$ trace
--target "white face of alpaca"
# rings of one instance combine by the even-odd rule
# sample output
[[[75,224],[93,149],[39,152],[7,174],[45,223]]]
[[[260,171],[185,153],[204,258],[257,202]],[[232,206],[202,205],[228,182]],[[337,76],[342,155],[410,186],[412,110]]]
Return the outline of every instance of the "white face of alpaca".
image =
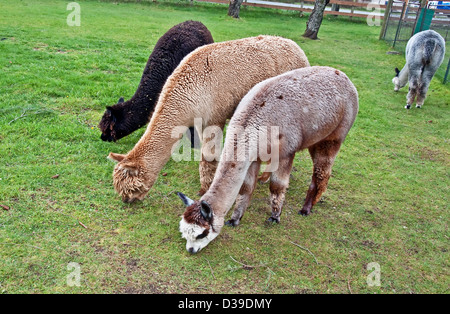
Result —
[[[394,84],[394,91],[396,91],[397,92],[400,88],[399,77],[397,76],[392,79],[392,83]]]
[[[394,83],[394,91],[396,92],[405,86],[406,82],[406,81],[402,83],[400,80],[400,76],[401,72],[398,68],[395,68],[395,71],[396,75],[392,80],[393,85]]]
[[[219,232],[216,232],[213,227],[214,214],[209,204],[205,201],[198,201],[196,202],[190,199],[182,193],[176,193],[187,207],[185,212],[181,219],[179,227],[183,238],[185,238],[187,242],[186,247],[187,251],[191,253],[196,253],[209,244],[214,239],[218,236]]]
[[[217,237],[218,233],[212,231],[211,228],[208,229],[200,226],[194,223],[188,223],[183,217],[180,223],[180,231],[183,238],[187,240],[186,246],[186,250],[190,253],[196,253],[205,247],[213,240]]]

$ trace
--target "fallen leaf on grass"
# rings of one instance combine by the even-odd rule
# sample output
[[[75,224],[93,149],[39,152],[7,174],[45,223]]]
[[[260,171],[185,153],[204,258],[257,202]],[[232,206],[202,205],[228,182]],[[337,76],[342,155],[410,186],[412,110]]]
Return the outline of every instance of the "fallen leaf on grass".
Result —
[[[61,175],[57,174],[55,175],[50,178],[55,179],[59,178],[59,176]]]
[[[5,205],[0,204],[0,207],[7,211],[11,208],[10,207]]]

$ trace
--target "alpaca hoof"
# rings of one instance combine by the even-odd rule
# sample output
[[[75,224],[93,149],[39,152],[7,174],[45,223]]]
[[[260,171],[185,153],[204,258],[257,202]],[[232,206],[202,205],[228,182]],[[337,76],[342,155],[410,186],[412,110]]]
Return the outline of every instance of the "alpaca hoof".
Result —
[[[303,216],[307,216],[311,214],[311,210],[309,209],[303,209],[298,212],[298,213]]]
[[[269,220],[268,218],[267,222],[272,224],[276,223],[276,224],[280,223],[280,219],[279,218],[269,217]]]
[[[416,108],[420,108],[419,109],[423,106],[422,105],[416,104]]]
[[[411,104],[410,106],[409,104],[405,106],[405,109],[410,109],[411,108]]]
[[[239,221],[233,220],[235,219],[231,219],[227,221],[226,220],[225,224],[232,227],[235,227],[239,225]]]

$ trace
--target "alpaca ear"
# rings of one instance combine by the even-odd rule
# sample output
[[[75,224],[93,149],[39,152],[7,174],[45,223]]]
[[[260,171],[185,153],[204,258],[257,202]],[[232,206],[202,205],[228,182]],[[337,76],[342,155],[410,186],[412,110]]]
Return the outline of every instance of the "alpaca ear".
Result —
[[[396,76],[399,76],[400,71],[399,70],[397,67],[395,68]]]
[[[118,154],[110,152],[107,158],[112,161],[115,162],[121,162],[124,158],[125,160],[126,155],[120,154]]]
[[[120,97],[118,101],[118,103],[123,103],[124,102],[124,98],[122,97]]]
[[[209,221],[212,219],[213,215],[213,214],[212,210],[210,206],[206,201],[203,200],[199,203],[201,203],[201,213],[204,218]]]
[[[191,206],[194,202],[193,200],[187,197],[187,196],[180,192],[178,192],[176,193],[183,202],[186,207],[187,207]]]
[[[116,117],[113,111],[113,108],[111,106],[107,106],[106,109],[106,115],[110,117],[111,121],[115,123],[116,121]]]

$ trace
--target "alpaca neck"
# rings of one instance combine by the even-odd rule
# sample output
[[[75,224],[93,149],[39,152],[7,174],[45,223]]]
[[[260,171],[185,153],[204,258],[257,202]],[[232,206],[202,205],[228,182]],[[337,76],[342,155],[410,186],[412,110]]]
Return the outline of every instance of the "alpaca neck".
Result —
[[[165,62],[161,62],[160,57],[157,55],[155,55],[155,50],[150,56],[147,62],[145,67],[138,87],[135,93],[131,99],[136,103],[140,103],[144,102],[149,105],[153,108],[157,101],[158,95],[161,91],[164,84],[167,78],[168,77],[161,73],[172,73],[174,68],[172,65]]]
[[[171,157],[172,149],[182,136],[182,134],[171,134],[179,126],[189,126],[189,120],[185,116],[172,114],[163,109],[154,114],[144,134],[135,146],[129,153],[127,158],[143,160],[150,172],[157,176],[160,171],[169,160]]]
[[[156,82],[159,80],[153,80],[144,74],[138,87],[134,95],[127,102],[128,104],[127,109],[134,113],[133,118],[135,120],[140,120],[143,125],[149,122],[149,119],[154,109],[156,104],[164,82]]]
[[[251,164],[250,160],[242,162],[229,162],[221,163],[216,172],[212,185],[202,198],[210,204],[214,211],[214,215],[223,219],[231,208],[237,197],[246,177],[249,168]]]
[[[155,77],[154,71],[150,70],[154,67],[146,68],[145,69],[138,87],[136,91],[130,100],[133,104],[138,109],[142,107],[151,107],[152,110],[156,103],[160,92],[164,84],[165,80],[160,78]]]
[[[155,101],[149,98],[150,96],[157,97],[156,93],[149,93],[148,92],[149,96],[145,98],[141,97],[136,97],[137,91],[136,94],[129,100],[124,103],[125,107],[123,109],[123,115],[125,123],[131,128],[135,128],[131,131],[137,130],[148,123],[151,117],[151,115],[154,109],[154,105]]]
[[[401,88],[405,86],[407,84],[408,80],[408,76],[409,72],[408,68],[408,64],[405,64],[405,65],[401,71],[400,71],[398,75],[399,81],[399,87]]]
[[[163,73],[172,73],[173,67],[169,64],[160,62],[159,58],[152,53],[149,58],[144,69],[138,88],[130,100],[126,102],[127,105],[125,109],[134,113],[133,115],[125,114],[124,116],[128,118],[133,126],[139,128],[148,123],[152,113],[158,100],[158,97],[162,89],[167,78]]]
[[[211,186],[202,198],[206,200],[211,205],[216,216],[223,217],[228,213],[236,199],[243,184],[246,179],[248,171],[253,162],[257,161],[258,153],[258,136],[250,136],[256,134],[257,130],[249,126],[244,131],[242,125],[238,123],[235,124],[231,123],[227,130],[227,135],[225,141],[225,145],[220,158],[221,160],[217,169]]]
[[[128,132],[127,135],[142,127],[148,123],[152,113],[153,107],[147,101],[137,98],[136,99],[134,95],[130,100],[115,105],[114,110],[119,113],[122,118],[121,122],[126,128]]]

